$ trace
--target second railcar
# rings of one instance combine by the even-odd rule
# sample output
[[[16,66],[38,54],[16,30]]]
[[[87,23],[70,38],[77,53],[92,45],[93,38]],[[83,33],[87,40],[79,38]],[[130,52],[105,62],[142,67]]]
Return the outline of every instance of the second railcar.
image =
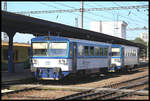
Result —
[[[124,45],[112,44],[111,47],[111,65],[109,69],[110,72],[115,72],[117,70],[125,70],[132,69],[138,65],[139,65],[139,53],[138,55],[139,51],[139,48],[137,47]]]

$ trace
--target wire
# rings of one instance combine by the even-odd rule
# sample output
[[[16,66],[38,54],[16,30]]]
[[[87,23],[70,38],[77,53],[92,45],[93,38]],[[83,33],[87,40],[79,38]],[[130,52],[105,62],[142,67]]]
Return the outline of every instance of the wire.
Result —
[[[140,18],[134,13],[132,12],[132,14],[136,16],[141,20],[141,19],[145,21],[144,19]],[[120,7],[122,7],[122,6],[114,2],[113,1],[114,4]],[[130,14],[131,12],[132,11],[130,11],[128,10]],[[133,20],[132,18],[131,20]],[[143,21],[142,22],[143,24]]]
[[[137,23],[138,22],[133,19],[126,17],[122,15],[118,15],[121,17],[123,17],[127,19],[128,20],[132,21],[132,22],[134,21],[137,22],[133,24],[139,25],[139,23]],[[100,6],[96,4],[94,4],[97,6]],[[129,25],[130,22],[127,21]],[[102,7],[104,6],[99,5]],[[114,14],[111,12],[110,12],[110,13]],[[106,13],[108,13],[107,11]]]
[[[96,6],[99,6],[104,7],[102,5],[98,5],[94,3]],[[126,39],[128,39],[129,38],[127,33],[126,35]],[[128,18],[121,15],[120,16],[128,19]],[[112,11],[111,13],[113,14]],[[129,32],[128,29],[127,31]],[[136,29],[135,31],[137,31]],[[107,13],[108,13],[108,12],[107,11]],[[133,20],[133,19],[132,18],[132,20]],[[137,24],[136,23],[136,25],[137,25]],[[135,37],[135,36],[134,35],[134,37]],[[133,38],[133,37],[132,36],[132,38]]]

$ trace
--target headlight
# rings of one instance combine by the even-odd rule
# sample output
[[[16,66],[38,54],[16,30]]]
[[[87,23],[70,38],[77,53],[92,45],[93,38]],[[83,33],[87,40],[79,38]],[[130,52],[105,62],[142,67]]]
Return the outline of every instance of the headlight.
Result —
[[[67,65],[67,60],[63,59],[60,59],[59,62],[59,64]]]
[[[32,60],[33,66],[35,63],[35,65],[39,62],[37,60],[33,59]]]

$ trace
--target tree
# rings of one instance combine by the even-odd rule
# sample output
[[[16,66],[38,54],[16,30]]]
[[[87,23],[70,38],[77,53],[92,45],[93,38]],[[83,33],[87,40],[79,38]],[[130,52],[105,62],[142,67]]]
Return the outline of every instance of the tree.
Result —
[[[134,40],[129,40],[135,43],[139,43],[144,45],[146,47],[144,48],[140,48],[140,51],[139,56],[142,57],[146,57],[147,53],[147,49],[148,45],[147,47],[147,42],[143,42],[145,41],[140,38],[138,37]]]
[[[140,43],[146,46],[147,46],[147,42],[143,42],[145,41],[140,38],[138,37],[134,40],[129,40],[136,43]]]

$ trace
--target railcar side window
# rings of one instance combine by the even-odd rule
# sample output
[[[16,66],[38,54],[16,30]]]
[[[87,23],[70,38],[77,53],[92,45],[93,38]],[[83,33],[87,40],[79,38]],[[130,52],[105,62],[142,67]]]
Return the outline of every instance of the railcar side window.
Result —
[[[134,53],[136,57],[136,49],[134,52]]]
[[[79,45],[78,50],[78,54],[79,56],[83,56],[83,50],[84,50],[82,45]]]
[[[130,52],[128,52],[128,56],[130,56]]]
[[[49,49],[48,56],[67,56],[67,52],[68,44],[67,42],[51,42],[49,45]]]
[[[90,56],[94,56],[94,47],[90,47]]]
[[[100,48],[100,56],[103,56],[103,48]]]
[[[120,56],[120,48],[112,48],[112,56],[115,57]]]
[[[107,56],[108,50],[108,48],[104,48],[104,56]]]
[[[84,52],[85,56],[89,56],[89,50],[88,46],[84,46]]]
[[[95,47],[95,56],[99,56],[99,47]]]
[[[136,56],[136,50],[134,50],[134,56]]]
[[[131,56],[131,49],[129,52],[129,56]]]
[[[48,43],[43,43],[45,42],[41,43],[43,42],[39,43],[32,43],[32,45],[33,57],[34,55],[39,56],[47,56]]]

